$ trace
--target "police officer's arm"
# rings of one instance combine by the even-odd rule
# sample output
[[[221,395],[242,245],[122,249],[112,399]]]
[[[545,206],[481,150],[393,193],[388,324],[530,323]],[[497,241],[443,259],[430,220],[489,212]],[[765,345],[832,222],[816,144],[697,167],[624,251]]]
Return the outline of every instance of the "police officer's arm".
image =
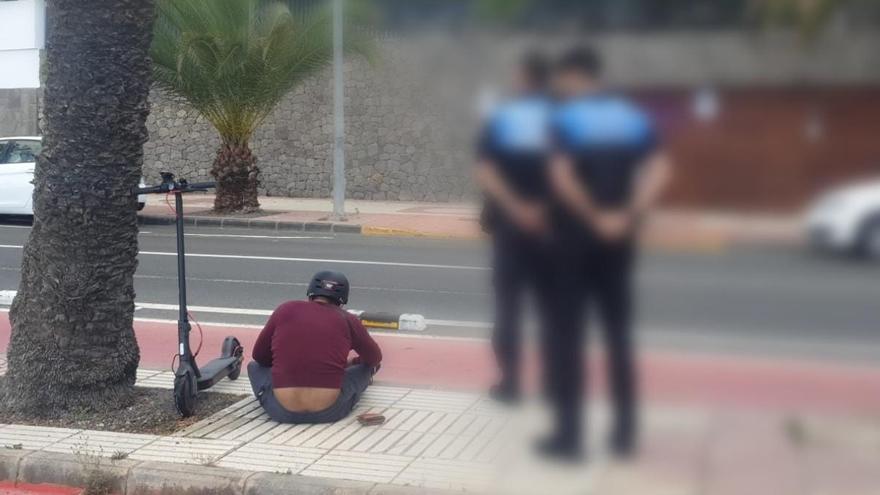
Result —
[[[558,153],[552,158],[550,169],[550,180],[553,188],[565,206],[584,222],[593,222],[599,213],[598,209],[589,193],[582,185],[576,174],[574,166],[570,158],[566,154]]]
[[[491,130],[494,122],[490,119],[482,130],[478,140],[478,156],[474,176],[477,183],[488,196],[490,200],[500,208],[504,214],[521,228],[528,231],[540,231],[543,226],[543,212],[534,204],[523,200],[504,178],[495,161],[497,153]]]
[[[648,212],[658,201],[671,180],[672,174],[672,163],[667,153],[660,151],[656,151],[647,158],[636,179],[635,189],[630,207],[630,211],[635,215],[640,215]]]
[[[540,211],[531,204],[523,200],[508,184],[498,171],[496,165],[490,160],[484,159],[479,161],[475,173],[477,182],[493,201],[501,207],[508,216],[523,227],[529,228],[536,227],[540,220]]]
[[[599,208],[595,203],[588,190],[582,184],[576,175],[574,166],[569,158],[564,154],[559,154],[554,158],[550,171],[552,183],[557,195],[568,208],[585,224],[595,228],[600,235],[608,240],[618,240],[627,234],[632,222],[629,212],[625,210],[610,210]]]

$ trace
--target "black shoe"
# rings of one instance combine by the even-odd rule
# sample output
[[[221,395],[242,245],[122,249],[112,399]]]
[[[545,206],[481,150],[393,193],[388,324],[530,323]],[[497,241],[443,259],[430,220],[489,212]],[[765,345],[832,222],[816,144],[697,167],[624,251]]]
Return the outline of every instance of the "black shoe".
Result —
[[[489,391],[489,397],[494,400],[501,403],[511,405],[518,403],[520,400],[520,394],[517,388],[498,384],[491,387]]]
[[[535,446],[537,453],[546,458],[559,461],[574,463],[581,462],[584,458],[584,453],[579,440],[575,440],[557,435],[552,435],[537,442]]]
[[[614,432],[609,438],[608,446],[612,456],[619,460],[630,460],[637,456],[637,445],[635,435],[628,433],[624,433]]]

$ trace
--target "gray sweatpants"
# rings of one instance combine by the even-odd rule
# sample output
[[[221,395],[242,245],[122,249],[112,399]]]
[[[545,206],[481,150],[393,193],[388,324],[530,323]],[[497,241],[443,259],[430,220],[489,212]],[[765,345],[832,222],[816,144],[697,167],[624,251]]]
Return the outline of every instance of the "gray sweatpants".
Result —
[[[261,366],[255,361],[251,361],[247,368],[250,381],[254,394],[270,418],[281,423],[301,424],[330,423],[338,421],[346,417],[352,410],[370,383],[372,376],[372,368],[362,364],[351,366],[346,369],[340,394],[335,403],[325,410],[314,412],[293,412],[286,409],[279,403],[274,395],[271,374],[271,368]]]

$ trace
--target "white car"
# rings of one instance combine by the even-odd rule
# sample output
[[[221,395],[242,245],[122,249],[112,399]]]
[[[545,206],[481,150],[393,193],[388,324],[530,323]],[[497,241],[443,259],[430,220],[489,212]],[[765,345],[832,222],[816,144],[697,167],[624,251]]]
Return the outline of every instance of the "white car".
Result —
[[[806,229],[810,245],[819,250],[850,254],[865,257],[880,259],[880,178],[835,189],[821,196],[809,209],[806,218]]]
[[[42,137],[30,136],[20,137],[0,137],[0,215],[32,215],[33,178],[35,167],[36,156],[40,153],[42,146]],[[138,196],[138,210],[143,209],[146,200],[144,196]],[[140,186],[143,187],[143,179]]]

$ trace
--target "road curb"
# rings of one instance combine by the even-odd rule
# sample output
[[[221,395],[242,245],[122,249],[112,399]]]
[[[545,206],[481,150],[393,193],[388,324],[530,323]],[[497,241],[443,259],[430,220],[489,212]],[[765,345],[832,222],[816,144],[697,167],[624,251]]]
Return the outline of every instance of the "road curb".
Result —
[[[386,227],[364,226],[361,233],[366,236],[391,237],[407,237],[416,238],[439,239],[466,240],[479,240],[482,236],[478,234],[469,235],[463,234],[445,234],[425,232],[411,229],[394,228]]]
[[[110,487],[113,493],[128,495],[285,495],[293,493],[307,495],[389,495],[450,494],[454,492],[419,487],[288,474],[247,471],[209,466],[123,459],[117,460],[103,457],[5,448],[0,450],[0,481],[28,484],[49,484],[84,488],[96,479]]]
[[[265,229],[280,231],[294,231],[316,233],[337,233],[362,234],[362,226],[358,224],[331,222],[311,222],[279,221],[259,219],[193,216],[188,216],[184,218],[184,225],[199,227],[239,228]],[[139,225],[173,225],[175,221],[174,217],[155,215],[138,215]]]
[[[479,239],[480,235],[462,235],[430,233],[406,229],[365,226],[358,224],[335,222],[321,222],[277,221],[256,218],[252,219],[240,218],[193,216],[185,216],[184,225],[198,227],[268,229],[268,230],[315,233],[334,233],[357,234],[378,237],[400,237],[442,239],[473,240]],[[158,215],[138,215],[139,225],[173,225],[175,221],[174,217]]]

